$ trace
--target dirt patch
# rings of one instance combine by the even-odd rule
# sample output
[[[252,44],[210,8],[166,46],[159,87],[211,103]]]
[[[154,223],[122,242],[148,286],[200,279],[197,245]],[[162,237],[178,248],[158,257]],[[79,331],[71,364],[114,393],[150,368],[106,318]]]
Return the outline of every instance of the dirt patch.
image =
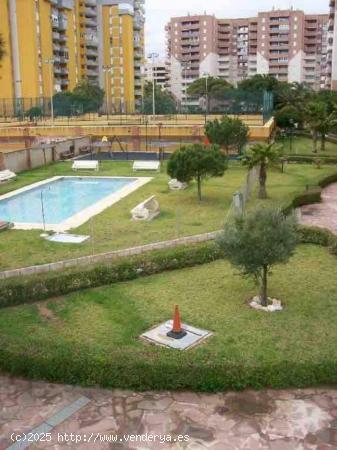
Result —
[[[41,302],[36,304],[37,306],[38,311],[41,317],[49,322],[60,324],[61,322],[60,318],[50,309],[49,310],[47,302]]]

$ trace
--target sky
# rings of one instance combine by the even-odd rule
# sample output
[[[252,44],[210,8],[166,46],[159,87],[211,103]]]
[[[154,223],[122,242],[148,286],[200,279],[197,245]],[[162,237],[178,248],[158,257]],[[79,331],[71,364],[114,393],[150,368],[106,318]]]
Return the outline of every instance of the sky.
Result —
[[[170,17],[187,15],[187,13],[196,14],[215,14],[216,17],[223,18],[234,18],[254,16],[260,11],[272,10],[273,6],[277,9],[287,9],[292,6],[296,9],[301,9],[308,13],[328,13],[329,7],[329,0],[226,0],[145,0],[146,18],[146,48],[147,56],[152,52],[158,53],[162,59],[165,55],[165,25],[169,21]],[[206,10],[205,4],[209,5]]]

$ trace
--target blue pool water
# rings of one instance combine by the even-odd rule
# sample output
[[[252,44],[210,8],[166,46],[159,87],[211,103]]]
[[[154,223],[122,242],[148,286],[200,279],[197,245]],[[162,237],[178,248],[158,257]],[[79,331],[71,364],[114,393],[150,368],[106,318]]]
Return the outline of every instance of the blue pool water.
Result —
[[[46,224],[59,224],[78,213],[135,181],[135,178],[104,178],[92,177],[88,178],[72,177],[68,177],[52,181],[43,185],[39,186],[13,196],[7,199],[0,200],[0,220],[18,223],[43,223],[42,206],[43,206]]]

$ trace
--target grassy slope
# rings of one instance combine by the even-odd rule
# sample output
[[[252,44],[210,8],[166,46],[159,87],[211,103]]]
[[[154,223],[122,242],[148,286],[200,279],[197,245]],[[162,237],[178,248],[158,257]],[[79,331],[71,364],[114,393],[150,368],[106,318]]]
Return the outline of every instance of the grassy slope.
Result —
[[[76,229],[77,233],[93,235],[93,239],[82,245],[61,245],[47,242],[39,237],[41,231],[19,231],[13,230],[0,235],[0,269],[10,268],[42,263],[112,250],[163,240],[219,229],[222,225],[227,210],[232,200],[232,195],[244,182],[246,175],[246,169],[237,164],[233,164],[223,179],[211,179],[204,183],[204,201],[200,204],[197,199],[196,188],[192,186],[184,192],[169,192],[167,183],[169,179],[166,173],[154,174],[154,179],[149,183],[99,215],[94,217],[91,221]],[[72,174],[70,164],[63,163],[21,174],[15,184],[0,187],[0,194],[10,189],[15,189],[23,185],[41,180],[55,175]],[[154,194],[158,197],[161,209],[161,215],[150,223],[136,223],[131,220],[130,210],[139,203]],[[131,169],[133,163],[115,163],[105,162],[98,175],[135,176]],[[145,176],[149,176],[149,173],[136,173]]]
[[[33,377],[45,377],[51,380],[136,388],[177,388],[212,389],[251,386],[272,386],[303,385],[337,381],[337,295],[337,261],[323,249],[312,246],[300,246],[295,256],[288,265],[276,268],[271,279],[270,294],[282,299],[286,308],[284,312],[271,315],[250,310],[244,302],[257,292],[251,281],[238,277],[227,262],[221,261],[207,265],[154,276],[108,287],[76,293],[47,303],[56,316],[51,320],[41,317],[35,304],[0,310],[0,347],[2,355],[0,362],[1,368]],[[190,324],[211,330],[215,335],[199,347],[183,353],[146,344],[137,338],[140,334],[154,325],[170,318],[174,302],[179,302],[184,320]],[[17,362],[11,362],[11,354],[17,355]],[[317,267],[325,268],[317,273]]]
[[[313,153],[313,145],[312,140],[306,137],[297,137],[293,136],[293,147],[291,151],[290,146],[290,138],[280,139],[279,144],[283,145],[285,154],[290,155],[294,155],[299,154],[297,155],[320,156],[328,156],[337,157],[337,144],[328,142],[326,142],[326,148],[325,152],[320,152],[320,140],[318,143],[318,153]]]
[[[50,243],[39,237],[40,230],[24,231],[13,230],[0,234],[0,270],[38,264],[123,248],[127,248],[132,246],[220,229],[223,223],[234,192],[243,184],[246,176],[246,169],[233,162],[223,178],[211,179],[204,183],[204,200],[199,204],[196,195],[196,188],[193,184],[184,192],[169,192],[167,184],[168,178],[165,172],[155,176],[152,181],[74,231],[78,233],[90,235],[94,238],[82,245],[78,245]],[[308,165],[291,165],[286,168],[286,173],[282,174],[278,171],[271,171],[268,182],[270,198],[269,204],[286,204],[294,194],[303,192],[307,184],[315,184],[318,179],[337,170],[333,167],[326,167],[320,170]],[[20,174],[18,181],[0,187],[0,194],[55,175],[71,174],[70,163],[60,163],[42,169],[38,169]],[[154,194],[158,197],[161,208],[161,215],[150,223],[136,223],[131,220],[130,210],[141,201]],[[134,174],[131,169],[131,163],[115,163],[105,162],[99,175],[129,176]],[[259,203],[254,192],[251,206]]]

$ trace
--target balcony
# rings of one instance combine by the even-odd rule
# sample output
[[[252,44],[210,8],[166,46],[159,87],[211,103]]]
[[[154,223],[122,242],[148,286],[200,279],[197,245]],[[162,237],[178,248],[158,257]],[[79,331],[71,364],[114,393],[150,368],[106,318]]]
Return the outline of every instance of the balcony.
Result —
[[[85,11],[85,16],[88,17],[96,17],[97,15],[96,9],[94,8],[85,8],[84,13]]]
[[[87,67],[97,67],[98,65],[98,60],[88,59],[86,59],[86,63]]]
[[[96,35],[90,34],[85,34],[84,37],[85,40],[87,45],[89,45],[97,47],[98,41],[98,39]]]
[[[59,41],[60,39],[60,34],[58,32],[54,31],[52,33],[52,37],[53,41]]]
[[[63,64],[63,65],[68,63],[69,61],[69,56],[62,55],[61,57],[60,55],[60,63]]]
[[[97,21],[93,19],[89,18],[86,18],[85,22],[85,26],[88,27],[92,27],[96,28],[97,26]]]
[[[72,0],[58,0],[58,7],[62,9],[73,9],[74,5],[74,1]]]
[[[97,51],[95,50],[91,50],[93,49],[88,48],[86,52],[86,55],[89,56],[93,56],[97,57]]]
[[[58,28],[63,31],[67,30],[68,22],[66,18],[63,18],[59,20],[59,24]]]
[[[97,5],[97,0],[86,0],[85,1],[84,0],[85,6],[94,7],[98,6]]]
[[[98,71],[92,70],[87,70],[86,73],[87,76],[93,78],[97,78],[98,76]]]

